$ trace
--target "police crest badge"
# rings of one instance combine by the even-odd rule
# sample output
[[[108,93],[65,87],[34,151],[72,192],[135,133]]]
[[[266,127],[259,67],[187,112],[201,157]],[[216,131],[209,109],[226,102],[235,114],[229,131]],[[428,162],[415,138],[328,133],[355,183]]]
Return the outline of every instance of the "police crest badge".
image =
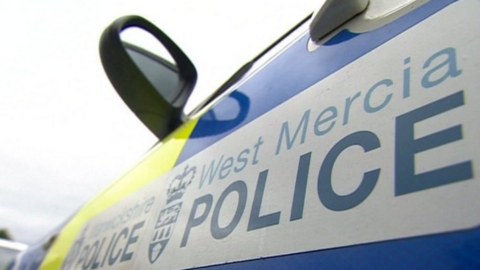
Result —
[[[183,173],[176,175],[174,179],[172,179],[167,190],[167,202],[165,207],[160,212],[154,228],[149,247],[149,259],[152,264],[158,259],[163,252],[171,237],[182,206],[182,198],[186,190],[191,183],[196,173],[196,166],[190,167],[187,165],[184,169]]]

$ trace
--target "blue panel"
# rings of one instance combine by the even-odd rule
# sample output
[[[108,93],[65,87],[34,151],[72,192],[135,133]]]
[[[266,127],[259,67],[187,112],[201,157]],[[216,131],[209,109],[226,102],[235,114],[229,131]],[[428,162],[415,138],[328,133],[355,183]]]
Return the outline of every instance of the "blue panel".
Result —
[[[177,162],[182,162],[272,109],[319,81],[323,79],[401,33],[455,1],[451,0],[433,0],[399,19],[387,25],[373,31],[356,35],[345,31],[341,32],[329,42],[312,53],[308,52],[306,47],[308,35],[303,37],[251,78],[243,84],[227,98],[221,101],[212,108],[210,112],[200,118],[198,123]],[[240,102],[237,98],[242,97]]]
[[[218,270],[261,269],[377,269],[480,269],[480,228],[469,231],[390,241],[380,243],[363,245],[297,254],[293,255],[268,258],[216,266],[206,267],[206,269]]]

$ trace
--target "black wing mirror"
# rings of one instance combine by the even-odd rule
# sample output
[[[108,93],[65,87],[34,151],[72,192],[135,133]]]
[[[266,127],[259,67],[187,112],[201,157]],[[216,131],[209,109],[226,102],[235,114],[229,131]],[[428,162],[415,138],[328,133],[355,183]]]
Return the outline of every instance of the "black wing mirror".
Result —
[[[148,21],[138,16],[126,16],[116,20],[104,30],[100,42],[100,54],[103,67],[110,81],[119,95],[140,120],[161,140],[184,121],[183,109],[196,83],[197,73],[193,64],[175,43],[163,32]],[[142,44],[123,40],[120,35],[131,27],[147,33],[168,53],[167,57],[163,57],[153,52],[143,48]]]

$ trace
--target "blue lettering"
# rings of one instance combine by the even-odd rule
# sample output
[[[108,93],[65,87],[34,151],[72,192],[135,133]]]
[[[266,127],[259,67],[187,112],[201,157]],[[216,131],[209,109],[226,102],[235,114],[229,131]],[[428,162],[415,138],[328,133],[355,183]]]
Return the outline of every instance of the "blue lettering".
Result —
[[[212,214],[212,219],[210,228],[212,236],[216,239],[222,239],[228,236],[235,229],[239,222],[244,211],[246,205],[247,193],[247,187],[245,182],[239,180],[231,184],[224,190],[220,196]],[[238,204],[233,218],[231,222],[225,227],[220,227],[219,223],[220,211],[223,204],[228,195],[235,191],[238,193]]]
[[[147,200],[144,210],[144,214],[146,214],[150,211],[153,204],[155,200],[155,197],[152,197],[148,200]]]
[[[106,238],[103,238],[102,242],[101,242],[100,246],[95,254],[93,261],[92,268],[90,269],[98,269],[100,265],[100,263],[98,261],[98,257],[102,249],[105,242]]]
[[[113,255],[117,244],[121,236],[123,236],[123,238],[127,238],[128,234],[128,228],[124,228],[118,235],[113,244],[111,250],[110,255],[108,261],[108,263],[110,266],[116,263],[121,254],[123,249],[121,247],[116,254],[117,255]]]
[[[192,208],[186,227],[181,243],[180,247],[182,247],[186,246],[189,236],[190,232],[192,228],[198,226],[204,222],[208,215],[211,209],[212,205],[213,197],[211,194],[208,194],[196,199],[193,204]],[[204,203],[205,207],[204,212],[198,217],[196,217],[196,214],[198,207]]]
[[[404,99],[409,97],[410,95],[410,67],[407,66],[404,70],[403,75],[403,97]],[[404,65],[408,65],[409,64],[411,60],[410,57],[406,57],[408,58],[404,59]]]
[[[263,194],[264,196],[266,182],[268,174],[268,170],[260,172],[258,179],[257,185],[255,193],[249,220],[247,232],[248,231],[254,230],[279,224],[280,215],[280,211],[266,215],[260,216],[260,212],[263,199]]]
[[[76,268],[80,265],[81,265],[84,260],[87,259],[89,248],[90,250],[90,245],[86,245],[83,249],[79,257],[79,261],[78,259],[77,264],[75,267]]]
[[[389,79],[385,79],[378,82],[371,87],[368,91],[365,97],[364,102],[364,108],[367,113],[373,113],[377,112],[385,107],[390,101],[392,97],[391,93],[387,95],[381,104],[375,107],[372,107],[370,101],[371,96],[373,92],[381,86],[383,85],[388,87],[392,85],[394,83]]]
[[[325,207],[333,211],[342,211],[350,209],[357,206],[367,198],[373,190],[379,177],[380,169],[377,169],[364,173],[362,181],[357,190],[347,195],[339,195],[334,192],[332,185],[332,171],[336,160],[341,153],[346,149],[352,146],[359,145],[367,152],[371,151],[380,147],[380,142],[378,138],[374,133],[367,131],[359,131],[345,137],[335,144],[326,156],[321,166],[318,177],[318,183],[317,190],[319,199]]]
[[[237,163],[244,163],[239,168],[238,165],[234,167],[234,172],[236,173],[240,172],[246,167],[248,162],[248,158],[246,157],[244,157],[244,155],[248,155],[250,151],[248,150],[250,149],[243,149],[245,150],[241,151],[237,158]]]
[[[88,251],[83,264],[82,269],[84,270],[88,269],[92,265],[95,255],[95,254],[97,251],[99,243],[99,240],[95,241],[91,248]]]
[[[461,124],[414,140],[414,127],[415,123],[419,122],[464,105],[464,100],[463,91],[461,91],[426,105],[396,118],[395,127],[396,136],[395,147],[395,195],[398,196],[410,193],[440,186],[473,178],[472,161],[467,161],[419,174],[415,174],[415,164],[414,155],[418,153],[456,141],[463,139]]]
[[[259,148],[263,143],[265,141],[263,141],[261,136],[260,136],[257,142],[254,146],[255,150],[252,161],[252,165],[256,165],[258,162],[258,161],[257,157]]]
[[[336,118],[337,116],[337,111],[336,107],[332,106],[330,106],[321,112],[316,119],[314,126],[314,131],[315,135],[320,136],[327,134],[334,126],[336,122],[336,121],[331,122],[329,126],[326,129],[322,130],[319,129],[319,126]],[[322,118],[326,113],[330,113],[330,115],[323,119]]]
[[[290,221],[298,220],[303,218],[303,212],[305,199],[305,195],[307,188],[307,183],[309,172],[310,162],[311,156],[311,152],[305,154],[300,157],[298,166],[293,199],[291,213],[290,217]]]
[[[343,125],[344,125],[348,124],[350,108],[353,103],[353,101],[361,96],[361,92],[357,92],[353,97],[348,97],[345,102],[345,108],[344,112]]]
[[[125,246],[120,262],[122,262],[130,260],[133,256],[133,252],[131,252],[127,253],[130,245],[137,242],[138,240],[138,235],[135,235],[135,232],[139,229],[143,227],[144,223],[144,221],[142,221],[137,223],[131,228],[130,235]]]
[[[110,253],[111,248],[113,243],[116,236],[116,233],[114,233],[111,239],[108,247],[104,255],[104,257],[102,261],[102,263],[100,267],[103,267],[105,263],[109,253]]]
[[[203,184],[208,176],[209,176],[209,182],[207,183],[211,184],[218,170],[220,163],[222,163],[224,156],[222,155],[219,161],[215,167],[215,160],[212,160],[206,172],[205,171],[205,166],[206,168],[205,164],[202,169],[201,178],[199,184],[199,188],[202,188]]]
[[[429,68],[432,63],[439,57],[443,55],[447,57],[445,60],[434,67],[426,73],[424,75],[422,79],[422,86],[425,88],[430,88],[435,86],[441,83],[449,77],[455,77],[460,75],[462,71],[457,68],[456,59],[456,53],[455,49],[450,47],[442,50],[434,54],[429,58],[427,60],[423,65],[423,69]],[[433,74],[434,74],[438,71],[444,67],[446,67],[443,74],[437,74],[436,79],[431,78]]]
[[[233,161],[234,161],[232,157],[228,157],[223,163],[220,169],[219,174],[219,178],[220,180],[226,178],[229,174],[233,165]]]
[[[280,152],[283,138],[285,137],[285,143],[288,151],[289,150],[290,150],[297,137],[297,136],[301,129],[301,135],[300,144],[303,144],[305,142],[307,127],[309,119],[310,114],[310,110],[307,110],[303,115],[301,120],[294,134],[293,138],[290,137],[289,125],[288,121],[284,122],[282,125],[280,134],[276,149],[276,154],[277,156]]]

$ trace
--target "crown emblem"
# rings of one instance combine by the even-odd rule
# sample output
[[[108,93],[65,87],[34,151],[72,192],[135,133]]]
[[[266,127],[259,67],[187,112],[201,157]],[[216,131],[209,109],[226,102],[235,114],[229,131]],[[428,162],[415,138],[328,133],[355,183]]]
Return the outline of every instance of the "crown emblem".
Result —
[[[185,193],[186,189],[191,183],[195,175],[196,171],[196,167],[189,167],[188,164],[185,168],[183,173],[176,176],[171,182],[167,191],[167,204],[175,200],[181,199]]]

